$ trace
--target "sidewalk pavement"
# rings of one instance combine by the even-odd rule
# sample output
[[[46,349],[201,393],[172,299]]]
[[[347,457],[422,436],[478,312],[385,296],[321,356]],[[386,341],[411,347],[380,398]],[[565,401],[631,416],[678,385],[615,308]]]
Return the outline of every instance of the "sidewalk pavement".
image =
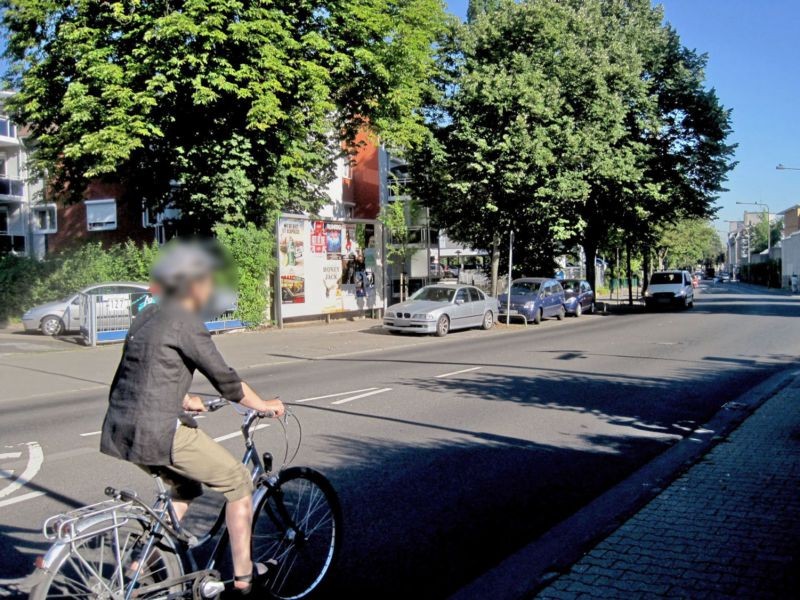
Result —
[[[546,600],[573,598],[795,598],[800,591],[800,390],[800,377],[795,377],[793,382],[769,399],[724,440],[614,532],[588,552],[565,574],[552,581],[535,597]]]
[[[381,320],[359,319],[336,321],[328,325],[317,322],[278,329],[232,332],[213,336],[215,342],[228,363],[244,374],[250,369],[292,362],[345,356],[441,342],[438,338],[415,336],[392,336],[381,330]],[[90,348],[73,342],[55,340],[39,336],[6,330],[0,332],[0,342],[11,338],[19,348],[16,352],[0,353],[0,381],[2,385],[0,403],[16,400],[97,390],[105,388],[110,384],[119,360],[122,344],[116,344]],[[474,330],[456,333],[456,339],[463,340],[475,336],[500,335],[519,328],[499,324],[490,331]]]

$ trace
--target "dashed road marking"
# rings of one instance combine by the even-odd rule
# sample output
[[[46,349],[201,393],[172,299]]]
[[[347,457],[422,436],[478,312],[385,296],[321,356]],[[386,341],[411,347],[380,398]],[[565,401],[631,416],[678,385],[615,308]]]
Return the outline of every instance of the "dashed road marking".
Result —
[[[313,397],[306,398],[295,401],[297,403],[302,403],[307,402],[344,396],[351,394],[357,394],[363,392],[367,392],[379,389],[374,387],[336,393]]]
[[[82,433],[81,432],[80,437],[86,437],[99,435],[103,432],[99,431],[94,431],[92,432]]]
[[[356,400],[375,395],[391,391],[392,388],[383,388],[381,389],[375,389],[371,391],[351,397],[345,398],[332,402],[333,405],[338,405],[350,402]]]
[[[227,434],[214,438],[214,441],[219,442],[234,438],[241,435],[241,431],[237,431],[229,434]],[[252,429],[252,431],[257,431],[265,428],[271,426],[268,424],[259,424]]]
[[[45,492],[39,491],[35,491],[29,493],[14,497],[3,500],[0,500],[0,508],[21,502],[27,501],[41,496],[45,495]]]
[[[451,372],[441,374],[434,377],[436,378],[443,378],[455,375],[461,374],[478,370],[483,368],[478,366],[479,367],[475,367],[467,368]]]
[[[22,453],[20,452],[8,452],[4,453],[0,453],[0,460],[7,459],[12,459],[21,457]]]

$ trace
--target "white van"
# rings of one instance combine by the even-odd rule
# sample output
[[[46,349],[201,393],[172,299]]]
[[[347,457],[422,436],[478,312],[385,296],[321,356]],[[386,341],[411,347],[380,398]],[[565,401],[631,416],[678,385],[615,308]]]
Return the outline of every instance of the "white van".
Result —
[[[691,276],[687,271],[675,270],[673,271],[662,271],[654,272],[651,276],[647,290],[644,295],[647,308],[671,307],[692,308],[694,303],[694,290]]]

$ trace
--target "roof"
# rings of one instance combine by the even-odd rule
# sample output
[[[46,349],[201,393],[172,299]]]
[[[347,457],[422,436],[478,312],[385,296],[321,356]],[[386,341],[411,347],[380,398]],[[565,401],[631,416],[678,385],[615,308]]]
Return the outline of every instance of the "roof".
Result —
[[[776,214],[782,215],[787,213],[791,211],[795,211],[800,210],[800,204],[796,204],[782,211],[777,212]]]

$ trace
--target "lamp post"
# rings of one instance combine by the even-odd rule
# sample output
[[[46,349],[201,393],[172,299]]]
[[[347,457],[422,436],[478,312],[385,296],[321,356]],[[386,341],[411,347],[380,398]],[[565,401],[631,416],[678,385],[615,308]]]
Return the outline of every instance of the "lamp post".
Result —
[[[781,163],[776,166],[776,170],[787,170],[800,171],[800,167],[793,167],[785,166],[785,165]]]
[[[737,201],[736,204],[740,205],[763,206],[765,210],[766,229],[768,246],[767,250],[769,255],[771,248],[771,230],[769,220],[770,210],[767,204],[762,202],[741,202]],[[777,165],[782,170],[787,169],[796,170],[789,167],[785,167],[782,165]]]

